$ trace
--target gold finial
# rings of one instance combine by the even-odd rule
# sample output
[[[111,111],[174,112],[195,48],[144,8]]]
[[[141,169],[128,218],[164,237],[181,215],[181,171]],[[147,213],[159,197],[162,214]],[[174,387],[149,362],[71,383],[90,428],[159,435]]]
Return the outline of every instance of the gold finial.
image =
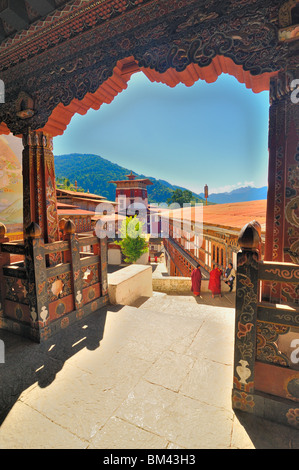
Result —
[[[71,219],[69,219],[65,222],[64,229],[64,233],[67,234],[74,234],[76,230],[76,227],[74,223]]]
[[[64,230],[65,225],[66,221],[67,220],[63,218],[59,220],[59,230],[63,232]]]
[[[240,232],[239,236],[238,241],[239,244],[242,249],[248,249],[252,250],[257,249],[260,243],[260,236],[256,226],[255,227],[254,223],[256,224],[256,221],[248,223],[244,226]]]
[[[5,238],[6,230],[6,226],[4,224],[0,223],[0,238]]]
[[[26,228],[25,233],[28,238],[33,238],[33,239],[37,238],[41,238],[42,234],[42,232],[40,227],[37,223],[33,222],[30,222],[32,223]]]

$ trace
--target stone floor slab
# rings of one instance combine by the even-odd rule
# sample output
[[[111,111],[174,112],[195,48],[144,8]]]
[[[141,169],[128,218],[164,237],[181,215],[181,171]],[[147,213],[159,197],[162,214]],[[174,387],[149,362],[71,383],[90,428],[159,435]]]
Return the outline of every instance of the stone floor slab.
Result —
[[[159,422],[163,419],[165,412],[168,408],[175,400],[177,394],[174,392],[158,385],[150,383],[142,379],[130,393],[127,398],[120,406],[116,412],[116,416],[121,418],[145,430],[155,433],[164,437],[164,434],[159,432]]]
[[[0,384],[0,448],[105,448],[109,449],[154,448],[161,449],[230,448],[234,449],[259,448],[299,448],[299,431],[246,414],[236,413],[231,409],[232,363],[234,343],[234,309],[223,308],[197,303],[192,295],[185,298],[160,295],[141,303],[139,307],[106,307],[40,345],[6,332],[0,331],[0,339],[5,339],[7,363],[0,366],[1,379]]]
[[[0,449],[86,449],[89,443],[80,439],[68,430],[53,422],[45,416],[24,403],[18,401],[10,412],[0,429]]]
[[[147,383],[144,381],[139,383],[129,396],[117,410],[116,415],[137,426],[161,436],[168,440],[186,448],[225,448],[230,446],[230,439],[232,428],[233,413],[206,404],[166,389],[157,385]]]
[[[20,400],[38,412],[46,416],[53,422],[67,429],[80,438],[89,441],[100,427],[103,426],[124,399],[128,392],[126,388],[117,387],[113,384],[109,387],[105,381],[105,385],[91,373],[82,371],[69,365],[65,365],[62,371],[57,377],[47,388],[43,389],[36,387],[29,391],[26,391],[21,395]]]
[[[163,449],[167,447],[168,441],[150,432],[144,430],[123,420],[113,416],[109,420],[104,426],[93,438],[89,447],[91,449]]]
[[[193,341],[186,353],[191,355],[199,359],[205,358],[217,362],[225,364],[232,365],[234,356],[234,350],[232,346],[234,343],[234,322],[231,317],[231,313],[227,315],[221,315],[219,311],[219,318],[215,314],[205,321]]]
[[[163,423],[164,427],[164,431],[170,440],[185,448],[192,449],[226,449],[230,447],[231,433],[233,416],[232,412],[199,402],[183,395],[179,393],[175,402],[167,410],[168,414]]]
[[[192,368],[189,372],[184,382],[180,388],[180,392],[188,397],[196,399],[204,403],[207,403],[220,408],[231,410],[231,396],[232,388],[231,384],[233,379],[233,370],[232,366],[227,365],[205,359],[197,360]]]
[[[178,392],[182,385],[184,380],[189,372],[193,365],[194,361],[191,357],[176,353],[171,351],[168,351],[163,353],[153,365],[149,369],[144,376],[145,379],[150,382],[164,387],[173,391]]]

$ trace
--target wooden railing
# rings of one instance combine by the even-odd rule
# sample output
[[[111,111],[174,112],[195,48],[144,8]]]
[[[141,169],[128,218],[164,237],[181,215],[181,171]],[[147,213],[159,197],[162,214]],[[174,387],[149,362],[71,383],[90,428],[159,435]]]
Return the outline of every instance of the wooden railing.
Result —
[[[107,269],[107,241],[98,239],[94,234],[81,236],[75,233],[75,225],[70,220],[65,224],[63,240],[45,244],[40,235],[40,228],[34,223],[22,243],[11,243],[2,236],[0,247],[0,268],[1,296],[0,327],[9,329],[38,341],[46,339],[58,330],[65,327],[93,311],[97,310],[108,302]],[[23,260],[16,263],[10,263],[10,256],[17,254],[23,256]]]
[[[193,269],[197,266],[198,262],[192,254],[183,249],[183,247],[172,238],[170,236],[168,239],[164,239],[164,246],[168,253],[172,261],[180,275],[184,277],[190,277]]]
[[[291,263],[283,263],[259,262],[258,278],[260,282],[265,281],[269,282],[290,284],[294,285],[295,289],[298,289],[297,296],[297,307],[295,301],[293,304],[275,303],[263,300],[262,293],[262,287],[260,283],[259,288],[259,293],[260,291],[257,315],[258,321],[269,322],[286,325],[292,327],[299,327],[299,266]]]
[[[266,301],[263,293],[264,283],[286,283],[298,287],[299,279],[299,266],[291,263],[283,263],[263,262],[259,260],[259,234],[251,224],[247,224],[240,233],[239,241],[241,248],[237,260],[236,302],[235,343],[234,366],[234,381],[232,397],[233,407],[291,426],[298,427],[299,419],[299,307],[297,302],[299,296],[294,298],[294,302],[278,303]]]

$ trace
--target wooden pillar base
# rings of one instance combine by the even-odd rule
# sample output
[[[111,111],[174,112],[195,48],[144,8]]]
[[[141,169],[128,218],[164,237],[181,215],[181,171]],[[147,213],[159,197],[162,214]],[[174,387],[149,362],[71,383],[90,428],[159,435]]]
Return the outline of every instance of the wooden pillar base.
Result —
[[[258,269],[260,236],[253,224],[247,224],[242,230],[239,237],[239,242],[241,249],[237,256],[236,298],[235,338],[234,365],[234,374],[233,385],[234,389],[240,393],[252,393],[254,390],[254,376],[256,349],[257,321],[258,285]]]

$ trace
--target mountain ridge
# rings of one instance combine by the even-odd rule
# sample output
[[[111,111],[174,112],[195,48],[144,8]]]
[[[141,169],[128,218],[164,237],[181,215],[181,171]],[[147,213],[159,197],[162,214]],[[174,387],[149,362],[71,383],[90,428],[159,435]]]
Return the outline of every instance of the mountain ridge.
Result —
[[[60,178],[64,177],[69,179],[73,185],[76,180],[78,185],[86,191],[104,196],[109,200],[115,200],[115,185],[108,182],[121,179],[126,179],[126,175],[132,170],[112,162],[105,158],[95,154],[91,154],[71,153],[71,154],[54,155],[55,165],[56,177]],[[225,193],[214,193],[209,196],[208,202],[220,204],[230,202],[239,202],[266,199],[267,195],[267,186],[260,188],[244,187]],[[148,187],[148,196],[150,202],[158,203],[167,202],[175,189],[179,189],[191,191],[194,196],[204,202],[204,193],[197,193],[182,186],[174,185],[165,180],[137,173],[133,171],[138,177],[150,179],[154,184]]]
[[[238,202],[248,202],[256,200],[262,200],[267,199],[267,186],[265,186],[258,188],[253,187],[249,186],[244,186],[246,187],[241,187],[236,189],[229,192],[217,193],[210,193],[208,200],[213,203],[220,204]],[[204,193],[200,193],[199,196],[204,197]]]

